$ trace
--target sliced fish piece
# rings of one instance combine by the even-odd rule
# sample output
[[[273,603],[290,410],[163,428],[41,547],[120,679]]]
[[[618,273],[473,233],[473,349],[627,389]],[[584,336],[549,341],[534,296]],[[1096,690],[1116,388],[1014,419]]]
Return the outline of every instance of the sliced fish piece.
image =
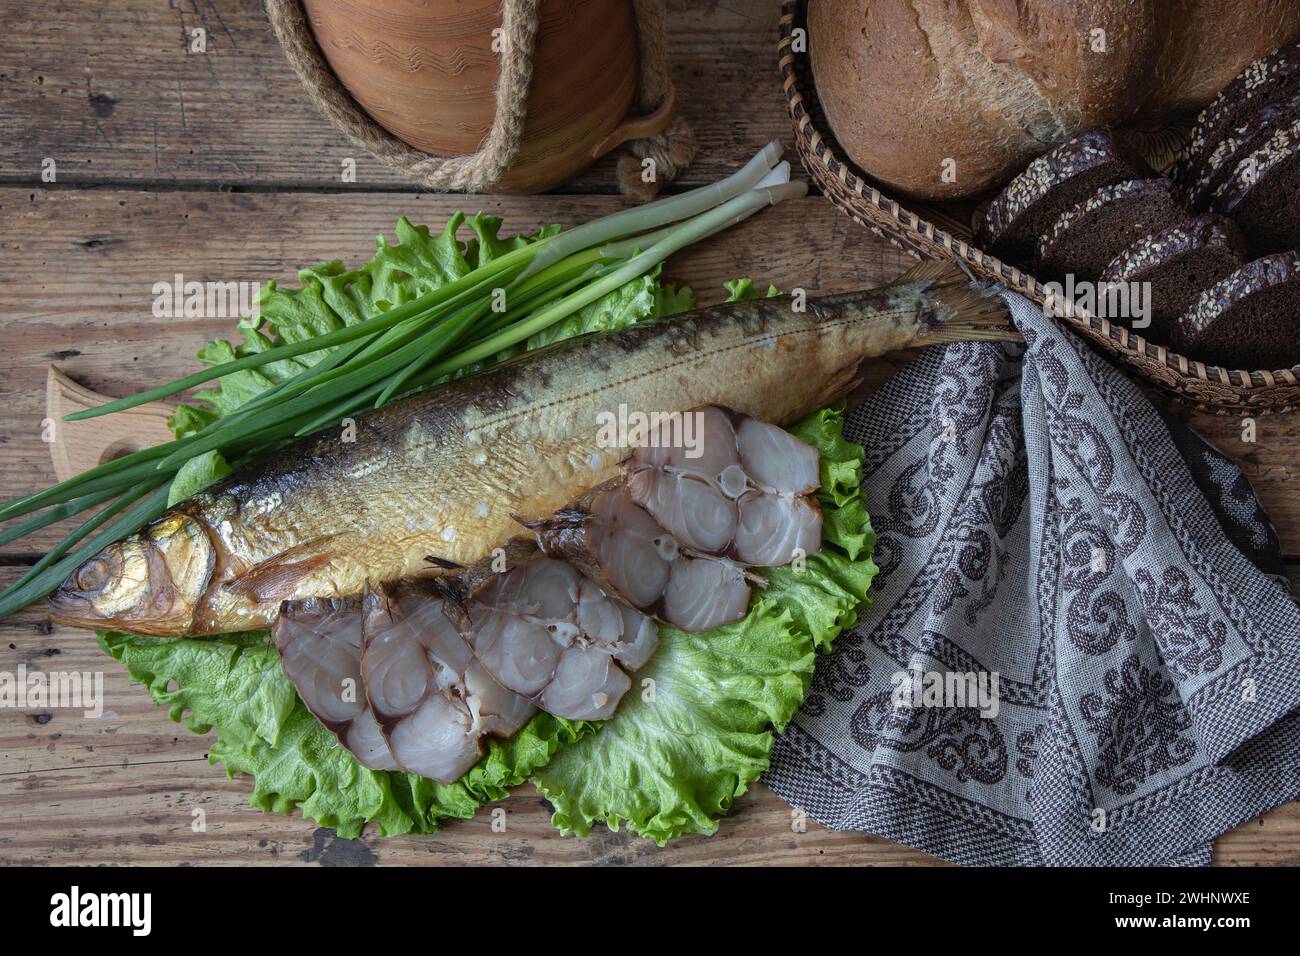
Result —
[[[379,725],[368,705],[361,715],[353,720],[347,733],[341,740],[349,751],[365,766],[373,770],[396,771],[402,769],[393,757]]]
[[[635,669],[648,660],[657,644],[657,625],[640,612],[610,597],[595,581],[583,576],[571,564],[543,555],[532,542],[512,549],[513,564],[499,574],[484,573],[484,561],[461,574],[462,585],[448,588],[448,593],[455,593],[458,612],[452,614],[482,667],[501,685],[535,702],[543,710],[568,719],[595,720],[610,716],[631,683],[623,668]]]
[[[641,506],[684,547],[705,554],[725,556],[753,566],[776,566],[788,563],[798,552],[811,553],[817,549],[808,547],[820,533],[820,507],[809,496],[819,487],[819,457],[816,449],[780,428],[718,405],[686,412],[704,422],[700,430],[706,443],[698,456],[688,457],[686,448],[656,447],[636,450],[625,463],[626,486],[631,499]],[[775,499],[789,499],[784,505]]]
[[[639,469],[630,472],[627,487],[632,500],[641,506],[682,544],[700,552],[721,554],[726,550],[734,536],[738,520],[736,502],[722,491],[716,476],[709,480],[697,475],[680,473],[665,469]]]
[[[367,592],[365,599],[363,675],[370,704],[382,726],[414,711],[429,693],[450,694],[455,690],[473,656],[454,625],[442,611],[442,602],[436,592],[426,593],[394,586],[380,586]]]
[[[813,493],[820,485],[819,470],[820,458],[817,450],[780,427],[743,415],[743,419],[737,429],[737,449],[741,467],[749,479],[762,490],[770,492],[805,495]]]
[[[682,630],[690,632],[706,631],[741,619],[747,614],[751,590],[742,569],[727,561],[684,557],[673,563],[670,578],[662,599],[662,617]]]
[[[647,511],[635,504],[626,492],[621,490],[598,497],[593,510],[594,521],[590,522],[591,551],[600,570],[607,578],[609,586],[636,607],[644,609],[654,606],[667,583],[670,563],[678,551],[677,541]]]
[[[472,715],[461,700],[441,694],[429,694],[415,710],[393,723],[387,734],[387,741],[394,758],[405,770],[445,783],[455,782],[481,759],[480,735],[474,731]]]
[[[375,770],[397,769],[370,710],[361,670],[362,638],[362,603],[359,597],[336,599],[313,599],[285,604],[272,630],[273,641],[279,653],[285,674],[310,712],[348,748],[363,765]]]
[[[428,581],[415,580],[370,588],[364,598],[362,673],[371,710],[395,763],[405,770],[443,782],[453,782],[482,757],[482,737],[487,734],[510,736],[536,712],[531,704],[494,681],[477,660],[455,624],[445,615],[442,593]]]
[[[554,521],[534,524],[542,547],[547,553],[564,558],[604,589],[638,610],[687,631],[704,630],[742,618],[747,612],[752,580],[732,562],[689,549],[633,500],[630,489],[617,481],[599,490],[590,504],[590,513],[571,508]],[[718,562],[722,568],[709,571],[701,565]],[[719,590],[713,594],[707,593],[710,586]],[[666,599],[672,589],[673,601]],[[703,600],[708,608],[697,606]]]
[[[613,602],[618,604],[624,619],[623,634],[621,640],[611,647],[611,655],[621,663],[626,670],[635,672],[649,661],[657,647],[659,639],[659,629],[655,620],[620,602]]]
[[[464,682],[468,703],[477,726],[486,734],[503,738],[508,738],[521,729],[539,709],[531,701],[504,687],[494,679],[483,665],[476,659],[471,662],[464,675]]]
[[[755,567],[776,567],[788,564],[797,557],[814,554],[821,548],[822,514],[817,500],[807,497],[756,493],[747,496],[739,501],[739,524],[730,553],[738,562]]]
[[[545,624],[479,603],[470,607],[469,614],[473,625],[468,637],[475,654],[492,676],[504,686],[526,697],[535,698],[553,677],[563,646],[552,637]]]
[[[667,469],[683,473],[713,478],[738,461],[736,435],[730,410],[718,405],[706,405],[667,417],[651,434],[645,444],[635,449],[631,457],[637,468]]]
[[[606,650],[595,647],[574,644],[564,650],[551,679],[538,698],[538,705],[547,712],[576,720],[603,720],[612,716],[618,704],[630,686],[630,679]]]

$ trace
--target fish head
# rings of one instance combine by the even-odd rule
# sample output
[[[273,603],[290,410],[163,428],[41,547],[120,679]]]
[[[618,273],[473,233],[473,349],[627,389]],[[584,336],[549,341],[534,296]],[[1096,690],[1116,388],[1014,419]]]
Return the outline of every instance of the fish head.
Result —
[[[157,636],[181,636],[192,628],[195,612],[210,583],[216,561],[216,548],[202,523],[188,515],[177,513],[162,517],[141,531],[110,545],[81,565],[49,598],[50,617],[57,623],[93,629],[110,628]]]

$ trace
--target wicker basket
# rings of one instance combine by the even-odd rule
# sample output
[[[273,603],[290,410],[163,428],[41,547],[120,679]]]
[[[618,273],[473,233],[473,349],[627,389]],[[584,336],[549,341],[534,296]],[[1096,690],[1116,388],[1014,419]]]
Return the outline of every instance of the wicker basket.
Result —
[[[882,193],[842,155],[817,102],[808,54],[793,51],[793,30],[805,27],[804,1],[788,0],[783,5],[778,48],[779,64],[800,156],[813,180],[833,203],[855,221],[909,253],[923,259],[949,258],[962,262],[974,275],[1001,282],[1043,305],[1089,341],[1150,382],[1156,384],[1186,404],[1218,414],[1264,414],[1300,409],[1300,366],[1276,371],[1240,371],[1205,365],[1149,341],[1124,326],[1094,316],[1062,297],[1049,304],[1044,287],[1033,277],[970,244],[969,215],[962,215],[962,204],[916,205],[925,215],[914,213]]]

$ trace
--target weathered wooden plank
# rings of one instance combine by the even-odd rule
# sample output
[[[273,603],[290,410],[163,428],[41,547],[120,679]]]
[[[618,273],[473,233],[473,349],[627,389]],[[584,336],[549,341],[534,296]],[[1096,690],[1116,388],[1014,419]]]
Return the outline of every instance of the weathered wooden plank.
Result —
[[[791,832],[789,807],[761,784],[741,798],[713,837],[688,836],[661,849],[651,841],[601,827],[586,838],[563,838],[549,825],[550,805],[529,785],[498,805],[506,811],[505,832],[494,832],[489,809],[468,821],[455,821],[435,835],[382,838],[368,831],[357,840],[346,840],[297,816],[266,815],[246,805],[247,779],[227,780],[220,768],[192,761],[145,766],[133,765],[0,778],[0,863],[7,865],[55,863],[245,865],[252,863],[343,865],[524,865],[703,865],[937,865],[940,861],[892,842],[855,833],[833,833],[810,823],[805,833]]]
[[[176,273],[201,281],[291,281],[298,268],[336,257],[353,264],[372,255],[376,233],[390,235],[399,215],[440,227],[456,209],[483,210],[502,216],[513,234],[551,221],[572,225],[621,208],[622,200],[611,196],[510,198],[478,197],[468,206],[462,197],[379,194],[197,194],[174,192],[33,190],[0,188],[0,215],[6,223],[5,283],[0,283],[0,443],[0,484],[7,496],[36,490],[54,481],[49,449],[42,440],[46,368],[51,361],[78,382],[104,394],[123,395],[179,376],[199,367],[193,354],[207,338],[234,335],[235,319],[154,318],[151,310],[154,282],[171,281]],[[787,288],[797,285],[815,293],[881,283],[908,265],[894,248],[871,240],[817,198],[769,209],[731,231],[683,252],[667,264],[670,277],[697,289],[702,304],[724,298],[723,281],[746,275]],[[59,537],[53,529],[3,548],[0,553],[25,554],[45,549]]]
[[[188,279],[230,281],[291,280],[297,268],[335,257],[357,262],[371,254],[375,234],[390,233],[398,215],[437,225],[457,209],[482,209],[504,217],[510,230],[529,230],[548,220],[571,225],[622,207],[616,197],[478,197],[469,205],[463,197],[375,194],[205,194],[103,190],[79,191],[0,188],[0,214],[6,222],[5,282],[0,284],[0,320],[4,320],[4,349],[0,353],[0,438],[6,446],[0,461],[0,485],[13,494],[36,490],[54,478],[42,435],[45,367],[52,361],[78,381],[104,394],[123,395],[195,369],[194,352],[206,338],[233,333],[232,319],[155,319],[151,313],[153,284],[181,273]],[[865,234],[819,198],[771,208],[726,234],[686,251],[669,262],[668,275],[698,289],[702,304],[722,297],[721,282],[741,275],[819,294],[878,284],[896,275],[910,264],[899,252]],[[1300,415],[1257,418],[1254,443],[1243,442],[1241,420],[1183,411],[1178,413],[1243,467],[1277,526],[1288,554],[1300,555]],[[0,553],[32,553],[56,541],[56,528],[6,547]],[[873,372],[882,381],[899,363],[883,362]]]
[[[59,183],[128,183],[370,189],[415,189],[337,131],[314,106],[281,51],[259,0],[111,0],[101,3],[56,0],[45,4],[6,3],[4,32],[0,32],[0,140],[7,145],[0,158],[0,182],[39,184],[43,160],[54,159]],[[680,180],[684,186],[717,179],[773,138],[792,140],[776,65],[777,2],[703,3],[673,0],[667,42],[681,111],[694,127],[700,147],[698,159]],[[614,191],[613,158],[606,158],[565,188],[579,191]],[[356,185],[341,184],[341,161],[356,159]],[[206,53],[189,52],[194,29],[206,30]]]
[[[563,839],[549,826],[549,805],[530,787],[521,788],[502,804],[508,813],[505,833],[492,832],[489,810],[472,820],[453,822],[438,836],[381,839],[368,832],[358,841],[343,841],[298,816],[265,815],[247,805],[248,779],[227,780],[224,770],[205,761],[208,736],[195,736],[153,704],[145,688],[129,683],[123,668],[100,652],[90,632],[52,626],[38,607],[0,622],[0,672],[17,673],[19,665],[51,671],[98,671],[104,674],[104,715],[93,719],[65,709],[0,709],[0,863],[248,863],[415,863],[820,864],[925,865],[937,860],[885,840],[858,834],[828,832],[810,821],[804,833],[792,832],[790,807],[760,784],[740,800],[713,838],[688,837],[662,850],[645,840],[599,829],[587,840]],[[1292,803],[1245,824],[1219,841],[1214,862],[1225,865],[1298,863],[1300,804]],[[12,580],[18,569],[0,567],[0,587]],[[195,809],[202,809],[206,831],[194,831]],[[1294,568],[1292,581],[1300,587],[1300,568]]]
[[[793,832],[790,807],[761,785],[739,802],[714,839],[688,838],[661,850],[650,841],[599,829],[590,840],[562,839],[549,824],[550,807],[532,787],[523,787],[505,802],[507,831],[493,832],[488,809],[473,820],[452,822],[439,836],[382,840],[369,832],[359,841],[341,841],[302,818],[263,814],[246,804],[251,782],[245,777],[228,780],[223,768],[205,761],[212,735],[195,735],[154,705],[145,688],[130,683],[123,667],[101,652],[90,632],[51,626],[40,608],[32,608],[0,623],[0,671],[89,672],[103,674],[103,715],[88,718],[82,711],[55,707],[0,708],[0,863],[80,862],[85,863],[244,863],[256,860],[319,863],[692,863],[715,862],[767,864],[858,862],[916,864],[933,863],[927,856],[886,841],[855,834],[836,834],[809,823],[806,833]],[[0,567],[0,587],[12,581],[19,569]],[[195,809],[203,810],[205,832],[194,831]]]

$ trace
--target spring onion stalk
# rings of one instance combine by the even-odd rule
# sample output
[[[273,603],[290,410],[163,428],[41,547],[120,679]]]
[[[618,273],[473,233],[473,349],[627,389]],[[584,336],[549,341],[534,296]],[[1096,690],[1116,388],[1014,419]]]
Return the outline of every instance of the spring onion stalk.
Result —
[[[203,370],[170,383],[89,409],[65,415],[67,421],[83,420],[126,409],[170,396],[229,374],[343,344],[392,327],[505,272],[536,255],[558,237],[552,236],[500,256],[471,273],[386,312],[338,330],[296,343],[288,343]]]
[[[779,143],[771,143],[736,173],[719,182],[528,243],[396,308],[314,338],[274,346],[146,391],[67,416],[67,420],[80,420],[135,407],[238,372],[315,353],[312,364],[186,436],[106,463],[48,489],[0,505],[0,521],[43,512],[0,532],[0,545],[103,505],[0,596],[0,618],[51,591],[75,568],[111,541],[133,532],[164,511],[171,481],[186,462],[205,452],[217,452],[236,467],[293,439],[479,366],[491,365],[533,337],[659,265],[671,254],[748,217],[766,205],[807,191],[803,183],[791,183]],[[498,309],[503,291],[507,308]]]
[[[167,488],[164,484],[139,501],[117,520],[78,548],[42,571],[7,589],[0,596],[0,619],[49,593],[67,578],[70,573],[109,544],[121,537],[134,531],[163,513],[166,507]]]
[[[347,362],[364,361],[373,355],[382,354],[389,349],[410,340],[411,334],[418,332],[431,320],[439,319],[467,301],[481,296],[501,281],[497,270],[485,269],[489,274],[476,283],[430,308],[405,318],[384,330],[375,338],[369,340],[357,339],[333,350],[316,363],[285,382],[276,384],[241,407],[241,411],[268,406],[323,382],[326,373]],[[318,338],[310,341],[322,341]]]
[[[111,499],[117,495],[118,491],[111,490],[76,498],[50,508],[44,513],[12,527],[0,533],[0,546],[14,541],[56,522],[72,516]]]
[[[787,198],[806,194],[806,183],[798,182],[746,192],[691,220],[671,235],[630,259],[622,266],[583,289],[485,341],[462,352],[449,360],[435,364],[420,379],[430,379],[451,373],[466,365],[486,359],[530,337],[653,268],[674,252],[727,226],[743,220],[765,206]]]
[[[27,571],[13,586],[20,587],[58,560],[72,547],[86,536],[139,500],[147,493],[165,482],[166,478],[151,480],[135,492],[120,496],[107,507],[80,525]]]
[[[549,277],[547,282],[522,294],[518,291],[512,298],[518,303],[515,307],[501,314],[499,319],[485,324],[470,344],[515,321],[532,310],[556,300],[592,278],[599,269],[598,265],[578,263],[581,269],[569,270],[571,274],[566,279],[559,276]],[[429,365],[437,356],[427,354],[416,357],[405,369],[393,376],[383,391],[375,398],[373,407],[378,408],[390,401],[395,394],[405,394],[400,391],[411,378]],[[541,278],[547,274],[545,270],[533,278]],[[582,259],[577,255],[570,259]]]
[[[653,229],[666,224],[686,219],[711,209],[759,185],[785,150],[779,141],[772,140],[742,168],[719,182],[607,216],[560,234],[525,267],[517,282],[573,252]]]
[[[679,227],[674,224],[656,231],[605,244],[600,248],[601,256],[606,259],[618,260],[630,257],[673,235]],[[754,189],[764,189],[785,184],[790,182],[790,167],[788,162],[782,160]],[[723,222],[713,232],[722,231],[735,223]]]

